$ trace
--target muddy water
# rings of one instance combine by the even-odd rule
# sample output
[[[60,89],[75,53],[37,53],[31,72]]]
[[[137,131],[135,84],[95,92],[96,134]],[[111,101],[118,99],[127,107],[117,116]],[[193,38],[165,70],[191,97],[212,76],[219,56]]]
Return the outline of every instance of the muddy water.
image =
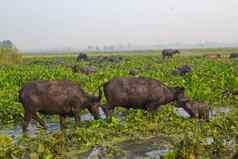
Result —
[[[113,157],[113,159],[139,159],[146,158],[157,159],[161,159],[164,153],[168,152],[172,147],[172,142],[171,138],[155,137],[154,138],[143,140],[135,141],[137,140],[132,140],[121,143],[117,145],[122,152],[121,154]],[[107,151],[108,147],[99,146],[93,148],[87,152],[82,154],[80,153],[67,154],[65,159],[76,159],[80,158],[85,159],[107,159],[106,155],[108,150]],[[21,124],[19,126],[7,128],[0,130],[0,134],[7,134],[13,137],[14,138],[22,134]],[[214,108],[214,109],[210,111],[210,117],[217,115],[220,113],[228,113],[232,109],[228,107],[220,107],[218,108]],[[46,131],[52,132],[60,129],[59,123],[57,122],[52,122],[48,121],[48,130]],[[87,113],[82,115],[81,116],[81,120],[84,121],[88,121],[93,120],[93,116],[91,114]],[[181,108],[175,108],[178,115],[188,118],[190,116]],[[34,133],[39,130],[43,130],[41,128],[37,128],[34,123],[33,126],[30,127],[31,133],[35,134]],[[117,117],[122,119],[126,117],[126,113],[117,112],[116,115]],[[207,138],[207,142],[208,144],[212,144],[213,142],[213,138]],[[106,118],[101,109],[100,113],[102,117],[102,118]]]
[[[14,138],[19,135],[22,134],[22,129],[20,125],[16,126],[15,126],[4,128],[0,130],[0,134],[6,134],[11,136]],[[219,107],[215,108],[209,112],[210,117],[212,117],[220,113],[227,113],[231,111],[231,108],[229,107]],[[60,122],[56,121],[58,122],[47,121],[48,125],[48,130],[46,130],[50,132],[61,129],[60,128],[59,123]],[[174,108],[176,109],[176,113],[181,116],[187,118],[191,116],[182,108]],[[86,114],[81,115],[81,121],[89,121],[94,119],[92,115],[90,113],[86,113]],[[30,132],[34,134],[37,131],[42,128],[37,128],[34,123],[32,127],[32,125],[29,126]],[[117,117],[122,119],[126,117],[126,113],[117,112],[116,115]],[[105,114],[103,112],[101,108],[100,110],[100,114],[102,118],[105,118]]]
[[[121,152],[121,153],[118,154],[113,156],[112,159],[142,159],[146,158],[155,159],[161,159],[163,154],[169,151],[172,147],[171,142],[172,144],[172,140],[170,138],[162,137],[155,137],[145,140],[131,140],[123,142],[117,145]],[[87,152],[82,154],[79,154],[75,153],[74,155],[70,154],[66,155],[66,159],[79,159],[77,158],[84,159],[108,159],[107,155],[106,155],[108,147],[99,146],[93,148]]]
[[[10,136],[14,138],[17,137],[17,136],[22,134],[22,130],[21,123],[20,125],[14,126],[3,128],[0,130],[0,134],[5,134]],[[47,121],[48,129],[47,131],[49,132],[53,132],[53,131],[61,129],[60,128],[60,126],[58,121],[56,122],[49,121],[45,120]],[[94,118],[90,113],[86,113],[81,115],[81,121],[89,121],[94,119]],[[36,125],[33,121],[33,124],[30,124],[28,129],[29,129],[31,134],[33,134],[37,132],[38,130],[42,130],[42,128],[40,128],[36,127]],[[100,110],[100,114],[102,118],[105,118],[105,116],[102,111],[103,110]]]

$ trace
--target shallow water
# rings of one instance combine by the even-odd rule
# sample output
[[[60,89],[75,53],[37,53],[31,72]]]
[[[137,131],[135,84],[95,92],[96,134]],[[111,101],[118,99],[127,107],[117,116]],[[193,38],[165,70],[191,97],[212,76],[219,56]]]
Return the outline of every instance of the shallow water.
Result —
[[[0,134],[5,134],[10,136],[14,138],[22,134],[22,129],[21,125],[16,125],[18,126],[7,127],[0,130]],[[231,111],[231,108],[229,107],[215,107],[217,108],[213,108],[209,113],[209,116],[212,117],[220,113],[227,113]],[[55,122],[49,121],[47,121],[48,126],[48,130],[46,131],[50,132],[61,129],[60,128],[59,121]],[[183,117],[188,118],[191,116],[182,108],[175,108],[177,114]],[[89,121],[94,120],[94,118],[90,113],[86,113],[81,115],[81,121]],[[32,134],[33,134],[37,131],[42,129],[43,128],[38,128],[33,122],[33,125],[29,125],[29,129]],[[116,115],[117,117],[122,119],[125,118],[127,113],[117,112]],[[103,112],[101,108],[100,110],[100,114],[101,118],[106,118],[104,113]]]
[[[7,127],[3,128],[0,130],[0,134],[3,134],[8,135],[14,138],[22,134],[22,128],[20,123],[19,125],[15,126]],[[52,132],[60,129],[60,126],[59,121],[54,122],[50,121],[48,121],[46,120],[48,127],[47,132]],[[29,125],[29,129],[28,127],[30,133],[33,134],[37,132],[38,130],[42,130],[42,128],[40,127],[36,127],[36,126],[35,122],[31,122],[33,123]],[[94,119],[94,118],[90,113],[86,113],[81,115],[81,121],[89,121]],[[103,110],[100,110],[100,114],[102,118],[105,118],[105,116],[102,111]]]
[[[117,145],[123,153],[119,155],[113,157],[112,159],[141,159],[145,158],[156,159],[161,159],[164,153],[170,151],[172,147],[171,144],[171,140],[172,139],[168,138],[155,137],[150,139],[135,141],[137,140],[132,140],[121,143]],[[105,154],[107,153],[107,147],[97,146],[85,153],[76,153],[66,156],[66,159],[76,159],[80,158],[85,159],[108,159]],[[21,125],[17,125],[19,126],[5,128],[0,130],[0,134],[6,134],[14,138],[22,134],[22,130]],[[221,113],[227,113],[231,111],[231,107],[218,107],[213,109],[209,112],[210,118]],[[55,122],[48,121],[48,128],[47,132],[52,132],[60,129],[59,121]],[[182,108],[175,108],[177,114],[181,116],[187,118],[191,116]],[[33,125],[29,125],[30,133],[34,134],[38,131],[43,130],[42,128],[36,127],[36,125],[33,121]],[[90,113],[86,113],[81,115],[81,121],[89,121],[94,119]],[[118,112],[114,114],[119,118],[123,119],[127,116],[127,112]],[[208,144],[212,144],[215,140],[209,136],[206,140]],[[231,149],[234,149],[235,140],[231,140],[231,145]],[[105,114],[100,109],[100,114],[102,118],[105,118]]]
[[[225,114],[230,112],[231,110],[231,108],[227,106],[228,107],[217,107],[213,109],[210,113],[211,113],[210,116],[214,116],[220,113],[225,113]]]
[[[123,153],[119,155],[111,157],[113,158],[111,159],[141,159],[145,158],[156,159],[161,159],[161,156],[172,148],[171,146],[170,139],[161,137],[155,137],[145,140],[131,140],[123,142],[117,145]],[[82,154],[66,155],[67,157],[65,158],[70,159],[75,159],[79,158],[84,159],[107,159],[106,155],[105,155],[107,151],[107,147],[99,146],[93,148],[87,152]]]
[[[227,106],[228,107],[216,107],[209,111],[209,117],[212,117],[221,113],[225,113],[225,114],[230,112],[231,110],[231,108]],[[176,113],[180,116],[187,118],[191,116],[182,108],[174,108],[176,109]]]

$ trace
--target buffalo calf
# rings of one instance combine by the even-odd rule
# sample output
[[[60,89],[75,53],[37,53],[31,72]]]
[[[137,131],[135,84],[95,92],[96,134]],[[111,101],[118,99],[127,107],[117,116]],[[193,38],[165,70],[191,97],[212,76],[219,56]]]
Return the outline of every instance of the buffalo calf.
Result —
[[[207,102],[196,101],[192,100],[189,98],[183,98],[183,102],[182,100],[179,101],[179,105],[185,105],[187,109],[188,108],[193,112],[190,115],[193,117],[201,119],[208,120],[209,118],[209,114],[210,108]]]

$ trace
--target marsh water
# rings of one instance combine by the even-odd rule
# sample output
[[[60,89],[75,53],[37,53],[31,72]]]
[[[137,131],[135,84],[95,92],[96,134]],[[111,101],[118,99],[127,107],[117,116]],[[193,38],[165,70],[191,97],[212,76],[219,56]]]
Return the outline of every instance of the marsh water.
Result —
[[[13,125],[15,126],[10,126],[0,129],[0,134],[5,134],[9,135],[14,138],[19,135],[22,134],[22,130],[21,125]],[[218,107],[213,109],[209,112],[209,116],[212,117],[220,113],[227,113],[232,110],[231,109],[230,107]],[[60,128],[60,126],[58,122],[48,121],[47,120],[48,126],[48,130],[46,130],[50,132],[61,129]],[[181,116],[187,118],[190,116],[183,108],[174,108],[176,109],[176,113]],[[90,113],[86,113],[81,115],[81,121],[89,121],[94,119],[92,115]],[[36,127],[35,124],[33,124],[29,126],[31,128],[29,128],[31,133],[35,133],[38,129],[42,129]],[[126,114],[118,112],[117,115],[117,117],[122,118],[124,118]],[[103,119],[104,117],[105,119],[105,115],[101,109],[100,108],[100,113]]]
[[[14,138],[17,137],[17,136],[22,134],[22,126],[20,125],[10,125],[12,126],[4,127],[1,129],[0,130],[0,134],[5,134],[10,136]],[[50,120],[46,120],[47,122],[48,127],[47,131],[50,132],[52,132],[56,130],[59,130],[60,128],[59,122],[57,122]],[[81,115],[81,121],[89,121],[94,119],[94,118],[90,113],[86,113]],[[41,128],[36,127],[36,125],[33,121],[33,124],[30,124],[28,130],[29,128],[30,133],[33,134],[40,129],[43,129]],[[102,110],[100,108],[100,113],[102,118],[105,118],[105,115],[104,115]]]
[[[209,111],[209,117],[211,118],[220,113],[225,113],[225,114],[231,111],[231,108],[229,107],[216,107],[212,109]],[[175,108],[178,115],[182,116],[186,118],[190,117],[190,115],[182,108]]]
[[[130,140],[120,143],[118,146],[122,152],[112,158],[115,159],[142,159],[146,158],[155,159],[161,159],[161,157],[164,153],[169,151],[171,147],[171,143],[170,138],[162,137],[163,136],[160,136],[156,137],[150,138],[146,140]],[[70,154],[66,155],[66,159],[75,159],[79,158],[84,159],[107,159],[105,152],[107,151],[107,147],[100,146],[92,149],[87,152],[80,154],[74,153],[76,154]]]
[[[125,154],[123,154],[113,157],[115,159],[128,159],[126,158],[135,159],[149,158],[156,159],[160,159],[163,154],[164,153],[170,150],[171,146],[170,147],[171,142],[169,138],[155,137],[147,140],[143,140],[139,141],[131,140],[121,143],[118,145],[123,152]],[[67,159],[76,159],[80,157],[80,158],[87,159],[107,159],[104,155],[107,150],[107,148],[102,146],[98,146],[98,147],[93,148],[87,152],[80,154],[77,153],[66,156]],[[18,126],[7,127],[0,130],[0,134],[6,134],[14,138],[22,134],[22,132],[21,125],[16,125]],[[215,108],[209,112],[210,116],[211,117],[215,116],[220,113],[227,113],[232,110],[231,109],[230,107],[217,107],[219,108]],[[60,129],[59,122],[56,122],[48,121],[48,132],[53,132]],[[89,121],[94,119],[92,115],[88,113],[86,113],[81,115],[81,121]],[[190,116],[181,108],[175,108],[177,114],[183,117],[187,118]],[[36,127],[34,123],[30,126],[30,132],[33,134],[39,130],[41,130],[41,128]],[[125,118],[126,114],[126,113],[117,112],[115,115],[121,119]],[[213,142],[213,139],[208,138],[207,141],[209,143]],[[105,117],[101,109],[100,111],[101,115],[104,119]]]

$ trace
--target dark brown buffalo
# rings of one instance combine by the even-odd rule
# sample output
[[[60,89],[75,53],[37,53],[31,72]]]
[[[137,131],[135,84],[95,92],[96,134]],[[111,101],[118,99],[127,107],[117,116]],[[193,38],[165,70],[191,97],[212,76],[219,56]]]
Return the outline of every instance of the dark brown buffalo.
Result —
[[[229,57],[230,58],[238,58],[238,53],[231,53]]]
[[[190,72],[192,72],[192,66],[188,65],[185,65],[178,67],[172,72],[174,75],[178,75],[176,74],[180,75],[184,75]]]
[[[24,116],[23,131],[27,131],[27,128],[32,118],[39,122],[42,127],[47,128],[46,124],[36,113],[39,112],[45,114],[59,114],[60,118],[60,124],[61,128],[65,128],[65,117],[69,115],[75,117],[76,124],[79,125],[80,121],[80,110],[83,108],[88,108],[89,112],[93,114],[95,118],[99,118],[99,111],[100,97],[92,96],[88,95],[87,93],[83,91],[78,83],[72,81],[64,80],[37,80],[28,83],[24,85],[22,89],[20,90],[19,95],[20,100],[23,105],[24,109]]]
[[[123,60],[125,60],[125,58],[120,56],[95,56],[97,57],[92,57],[91,60],[91,62],[96,63],[109,63],[107,62],[113,63],[117,63]]]
[[[77,57],[77,61],[82,61],[80,60],[84,61],[87,61],[89,58],[86,53],[80,52],[82,53],[79,53]]]
[[[190,115],[193,117],[206,120],[209,120],[209,114],[210,108],[207,102],[195,101],[188,98],[183,98],[183,100],[181,100],[176,104],[183,105],[184,105],[191,110],[192,110],[192,113]]]
[[[164,49],[163,51],[162,49],[162,54],[163,60],[165,57],[172,58],[172,57],[174,54],[178,54],[181,52],[179,50],[175,49]]]
[[[182,100],[184,97],[184,87],[169,87],[165,85],[159,81],[154,79],[143,77],[114,77],[114,78],[104,84],[103,83],[103,88],[104,92],[107,102],[107,107],[104,109],[109,120],[111,120],[113,109],[117,106],[121,106],[129,109],[130,108],[143,109],[151,111],[157,110],[160,105],[166,104],[170,102]],[[182,107],[191,115],[191,109],[184,107],[184,105],[179,105]],[[100,89],[99,90],[100,94],[102,93]]]
[[[81,66],[76,64],[71,66],[70,66],[73,72],[76,73],[80,72],[84,74],[88,74],[86,75],[94,73],[98,70],[97,69],[95,66]]]
[[[80,68],[80,72],[86,74],[91,74],[96,72],[97,70],[98,69],[94,66],[85,66]]]

